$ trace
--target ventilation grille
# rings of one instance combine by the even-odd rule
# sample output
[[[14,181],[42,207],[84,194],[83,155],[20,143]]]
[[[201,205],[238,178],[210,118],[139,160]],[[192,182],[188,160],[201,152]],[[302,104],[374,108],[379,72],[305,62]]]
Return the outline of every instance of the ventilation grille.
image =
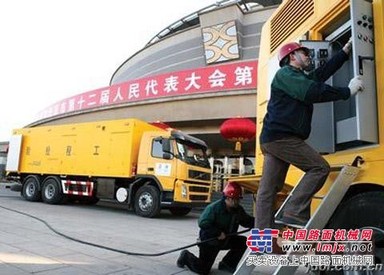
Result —
[[[291,34],[304,22],[312,15],[314,14],[314,4],[313,0],[288,0],[282,9],[278,13],[271,21],[271,53]]]

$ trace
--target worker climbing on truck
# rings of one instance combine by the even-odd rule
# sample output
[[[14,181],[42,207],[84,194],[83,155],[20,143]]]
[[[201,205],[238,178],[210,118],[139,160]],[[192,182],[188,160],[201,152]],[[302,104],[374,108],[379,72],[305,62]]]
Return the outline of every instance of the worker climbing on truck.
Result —
[[[252,228],[254,224],[254,218],[247,214],[239,202],[242,196],[242,189],[237,183],[228,182],[223,191],[223,198],[212,203],[205,208],[198,221],[200,229],[199,237],[202,242],[209,239],[218,238],[199,245],[199,257],[197,257],[187,250],[182,251],[177,261],[177,266],[182,268],[186,265],[190,270],[199,274],[208,274],[220,250],[229,250],[218,266],[219,270],[224,270],[233,273],[236,267],[247,247],[246,242],[246,236],[232,235],[237,232],[239,225],[248,228]]]
[[[282,189],[290,164],[305,172],[294,193],[285,206],[282,217],[274,222],[294,227],[304,227],[310,217],[310,206],[313,195],[319,191],[324,184],[330,171],[330,167],[327,161],[315,150],[305,142],[311,131],[311,125],[314,103],[334,101],[341,99],[345,100],[363,90],[363,82],[358,76],[350,80],[348,87],[336,87],[328,85],[324,82],[335,73],[343,64],[348,59],[352,46],[350,39],[340,51],[321,67],[307,73],[311,63],[310,50],[299,43],[293,42],[283,45],[280,49],[278,55],[280,68],[276,73],[272,81],[270,96],[260,138],[261,149],[264,156],[264,160],[262,176],[257,194],[256,207],[256,227],[261,229],[273,227],[274,205],[276,194]]]

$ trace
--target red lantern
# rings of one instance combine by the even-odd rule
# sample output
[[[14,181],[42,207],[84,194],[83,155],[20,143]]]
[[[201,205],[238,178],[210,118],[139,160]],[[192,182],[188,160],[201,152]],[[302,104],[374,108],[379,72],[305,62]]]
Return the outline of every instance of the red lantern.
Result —
[[[256,124],[252,120],[245,118],[237,117],[239,118],[232,118],[225,121],[223,123],[220,127],[220,132],[222,136],[232,142],[236,142],[235,151],[241,151],[241,143],[247,142],[251,140],[255,137],[256,131]]]

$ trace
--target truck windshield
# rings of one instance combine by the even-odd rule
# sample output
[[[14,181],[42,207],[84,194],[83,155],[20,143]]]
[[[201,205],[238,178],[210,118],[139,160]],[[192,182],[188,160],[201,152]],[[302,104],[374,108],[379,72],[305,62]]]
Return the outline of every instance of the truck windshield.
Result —
[[[206,154],[206,148],[203,146],[183,140],[176,140],[178,151],[178,157],[183,161],[184,161],[189,164],[207,168],[211,168]]]

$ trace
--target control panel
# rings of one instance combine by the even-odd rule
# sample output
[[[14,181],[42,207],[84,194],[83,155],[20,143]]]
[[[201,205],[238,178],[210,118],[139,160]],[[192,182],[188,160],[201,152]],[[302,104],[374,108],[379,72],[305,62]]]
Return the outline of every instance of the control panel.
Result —
[[[356,107],[354,114],[350,118],[338,121],[336,126],[337,138],[336,142],[339,144],[358,141],[362,143],[378,143],[378,135],[377,104],[375,70],[374,54],[375,50],[374,43],[374,24],[372,2],[364,0],[350,0],[351,22],[352,46],[353,72],[354,76],[360,75],[364,84],[364,91],[357,94],[354,98]]]
[[[314,109],[311,134],[307,141],[311,146],[321,153],[329,153],[354,147],[378,143],[378,130],[377,107],[375,58],[374,21],[372,7],[372,3],[364,0],[350,0],[350,19],[338,28],[328,37],[329,41],[301,41],[302,44],[310,49],[310,54],[312,58],[312,69],[316,69],[320,66],[324,65],[335,52],[341,50],[350,37],[352,37],[352,48],[349,59],[327,82],[327,84],[340,87],[347,87],[350,80],[355,76],[361,76],[365,89],[347,100],[314,104]]]
[[[314,104],[313,116],[311,128],[312,128],[310,136],[306,141],[309,144],[314,148],[321,153],[329,153],[335,151],[335,141],[334,118],[333,102],[326,102],[324,103],[320,103]],[[315,69],[325,64],[334,53],[329,41],[314,41],[304,40],[299,42],[310,50],[311,64],[312,62],[311,70]],[[332,80],[331,78],[326,83],[332,86]]]

